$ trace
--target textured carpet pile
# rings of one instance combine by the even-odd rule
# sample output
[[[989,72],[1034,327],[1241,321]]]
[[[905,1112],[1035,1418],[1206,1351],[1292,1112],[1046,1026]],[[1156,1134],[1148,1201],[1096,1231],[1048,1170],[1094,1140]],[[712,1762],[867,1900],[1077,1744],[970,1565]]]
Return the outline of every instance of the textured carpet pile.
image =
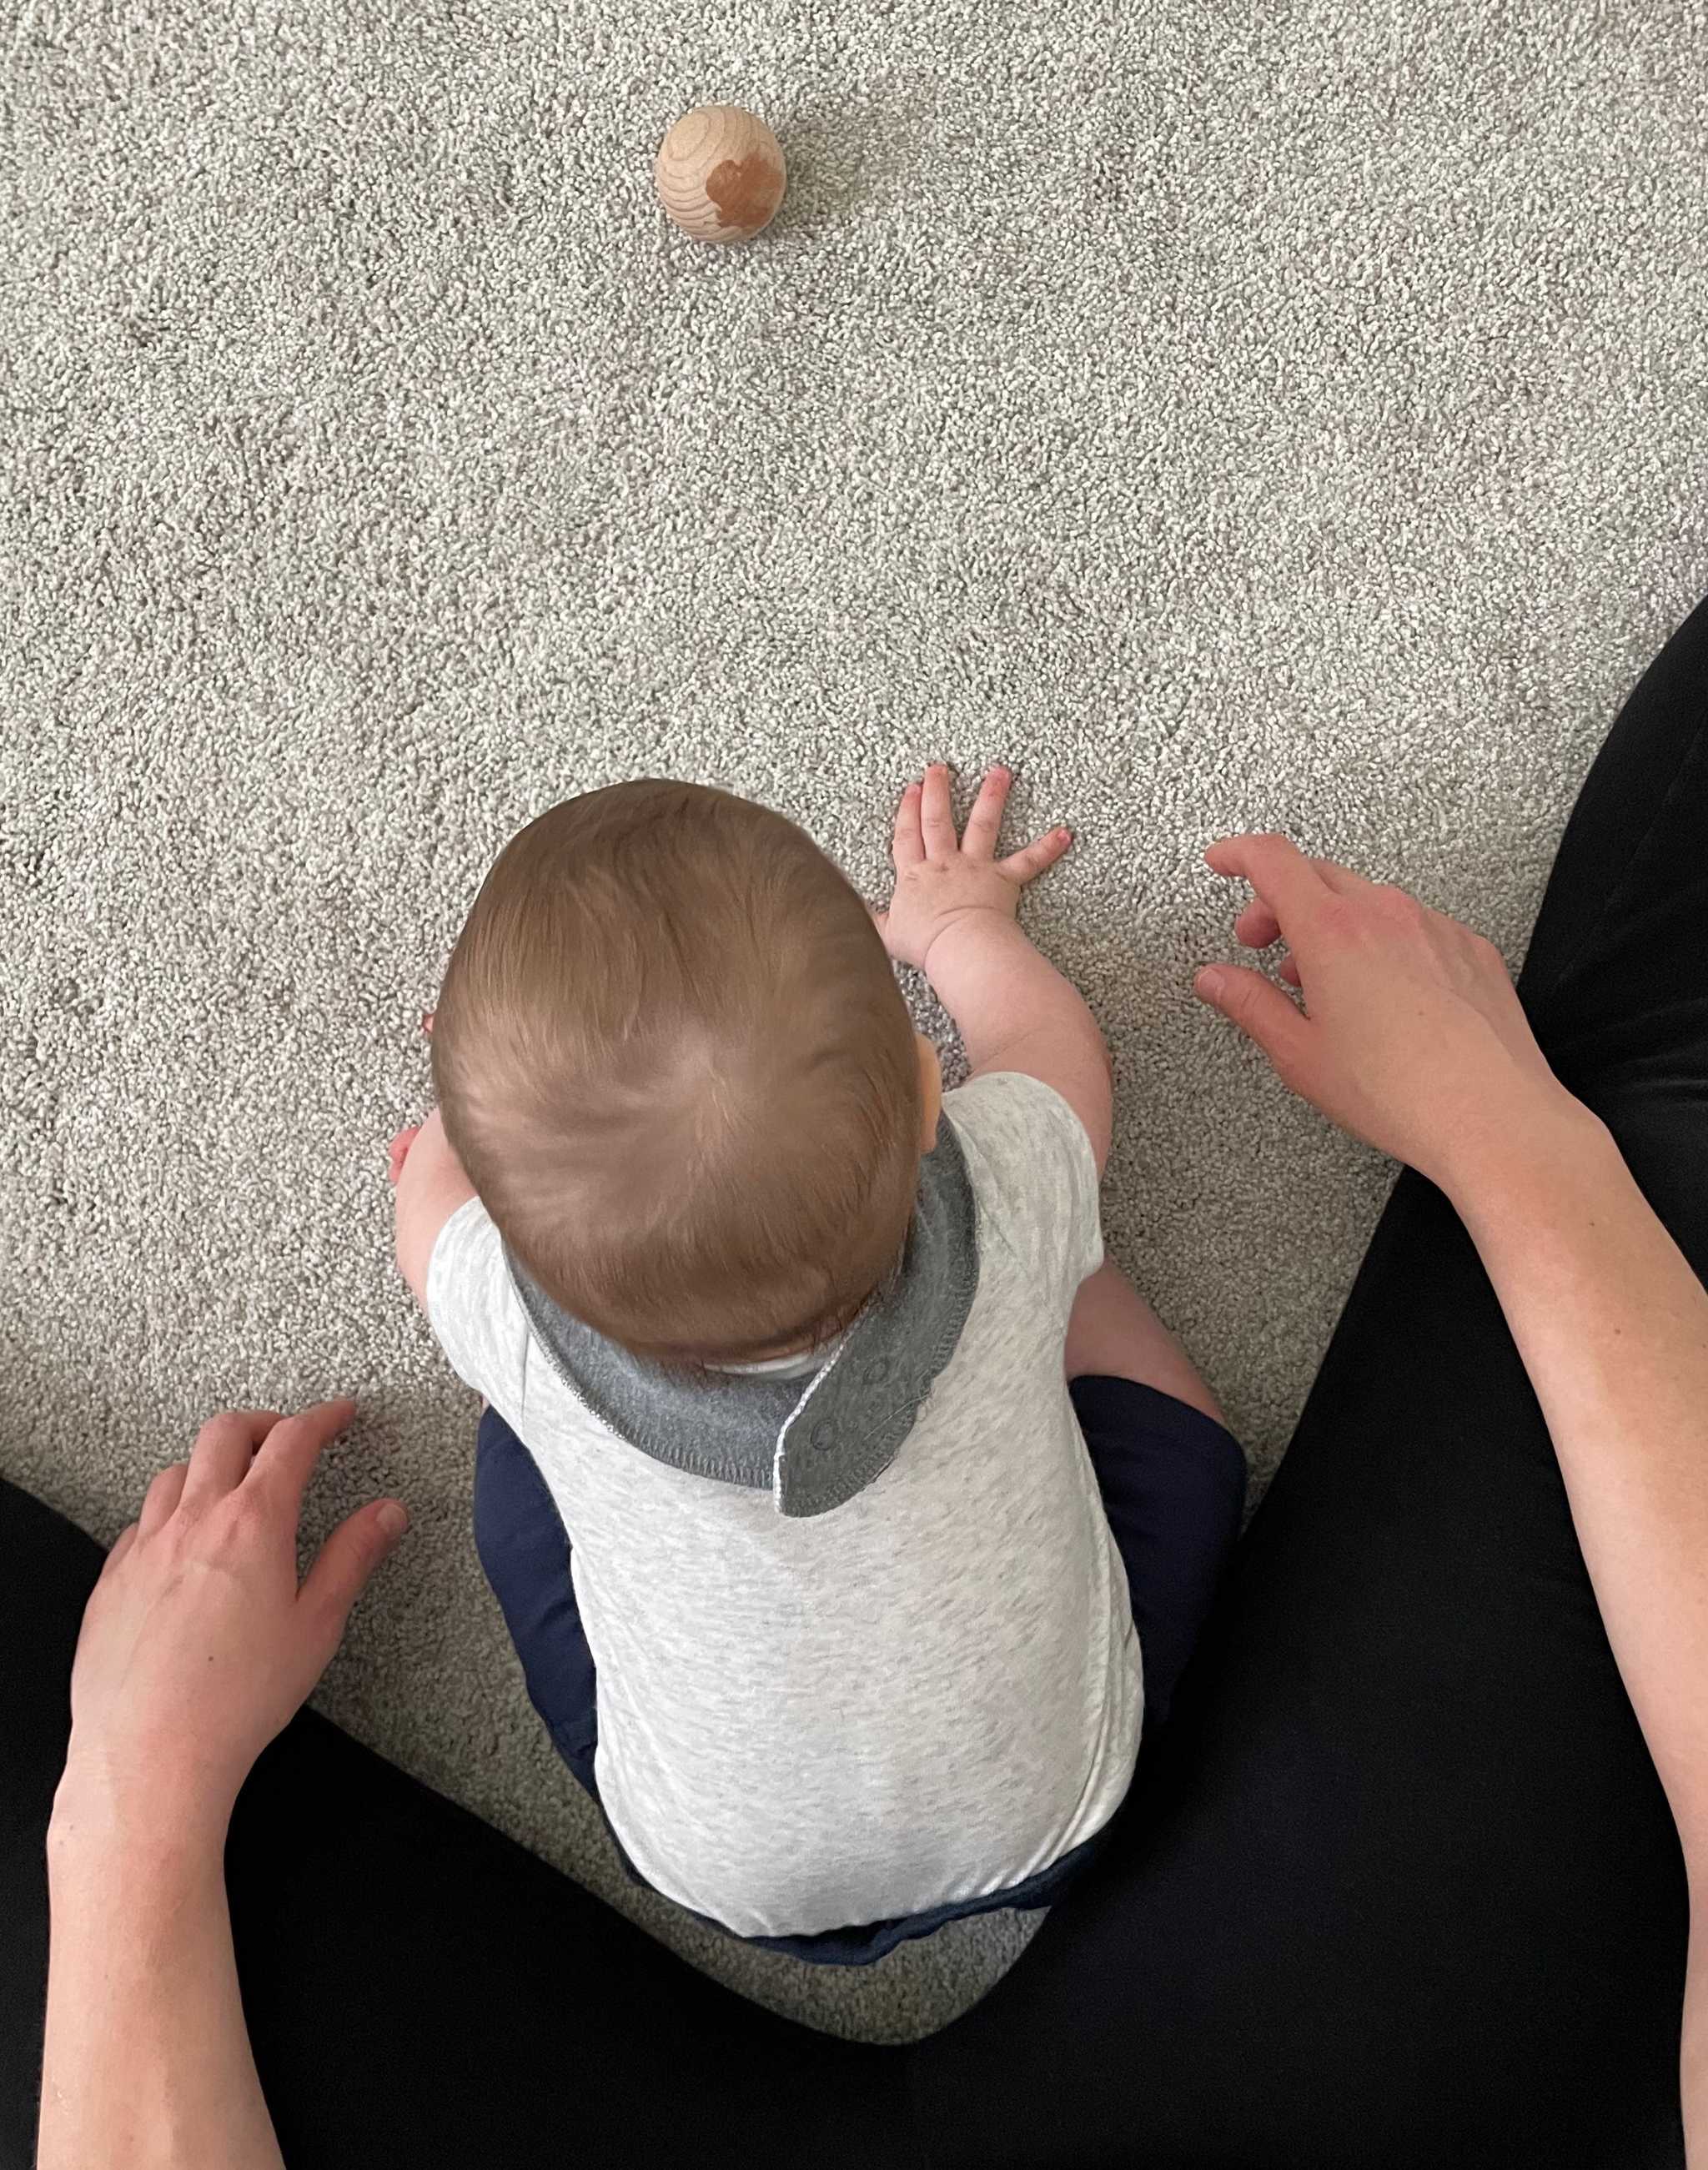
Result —
[[[525,817],[561,796],[627,774],[675,772],[755,794],[801,820],[875,894],[894,794],[927,758],[1017,765],[1017,827],[1070,821],[1080,841],[1028,907],[1038,940],[1085,987],[1114,1045],[1121,1097],[1106,1204],[1110,1245],[1191,1344],[1265,1474],[1279,1455],[1388,1179],[1386,1168],[1293,1104],[1187,991],[1191,965],[1225,949],[1231,903],[1198,861],[1216,832],[1277,825],[1476,921],[1518,957],[1572,793],[1622,692],[1708,577],[1708,20],[1700,0],[1364,5],[1362,0],[17,0],[0,28],[0,546],[5,554],[0,754],[0,1467],[109,1537],[207,1410],[353,1391],[364,1411],[315,1496],[316,1528],[382,1485],[408,1499],[414,1531],[362,1609],[320,1701],[336,1718],[589,1882],[704,1966],[819,2025],[880,2037],[913,2034],[968,2002],[1024,1941],[1013,1921],[969,1925],[864,1975],[815,1973],[728,1944],[632,1892],[534,1722],[467,1534],[474,1415],[392,1272],[384,1143],[426,1092],[418,1020],[483,867]],[[776,227],[746,251],[699,248],[669,231],[650,198],[650,154],[675,113],[716,98],[752,105],[782,136],[793,188]]]

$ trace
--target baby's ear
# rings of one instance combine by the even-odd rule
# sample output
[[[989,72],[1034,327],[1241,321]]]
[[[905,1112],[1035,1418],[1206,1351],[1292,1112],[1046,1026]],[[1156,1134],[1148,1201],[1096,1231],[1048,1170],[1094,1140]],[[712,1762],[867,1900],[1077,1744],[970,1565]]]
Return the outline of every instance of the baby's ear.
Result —
[[[943,1095],[942,1069],[939,1056],[934,1044],[922,1034],[915,1033],[916,1051],[919,1061],[921,1079],[921,1118],[920,1147],[922,1153],[931,1152],[936,1144]]]

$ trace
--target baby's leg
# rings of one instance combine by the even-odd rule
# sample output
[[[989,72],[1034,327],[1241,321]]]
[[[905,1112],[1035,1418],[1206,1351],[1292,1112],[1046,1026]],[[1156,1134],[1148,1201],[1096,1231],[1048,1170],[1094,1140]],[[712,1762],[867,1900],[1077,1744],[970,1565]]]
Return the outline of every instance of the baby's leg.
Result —
[[[1140,1293],[1112,1262],[1108,1261],[1080,1286],[1070,1316],[1065,1346],[1065,1370],[1070,1382],[1086,1375],[1122,1378],[1155,1388],[1190,1405],[1219,1424],[1225,1424],[1221,1410],[1176,1337],[1164,1326]]]
[[[1161,1723],[1210,1607],[1241,1527],[1246,1474],[1241,1451],[1227,1432],[1216,1403],[1177,1340],[1119,1270],[1108,1263],[1081,1285],[1071,1315],[1065,1353],[1069,1388],[1117,1549],[1123,1561],[1142,1654],[1147,1728]]]

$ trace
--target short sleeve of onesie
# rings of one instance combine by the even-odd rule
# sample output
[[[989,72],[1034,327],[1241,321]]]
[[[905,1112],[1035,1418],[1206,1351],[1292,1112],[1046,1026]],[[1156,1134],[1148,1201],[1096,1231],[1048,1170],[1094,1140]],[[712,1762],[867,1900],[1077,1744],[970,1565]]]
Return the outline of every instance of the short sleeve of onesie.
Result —
[[[1053,1088],[1022,1072],[1002,1072],[986,1075],[945,1095],[944,1109],[960,1136],[985,1226],[994,1229],[1045,1297],[1065,1314],[1081,1283],[1102,1260],[1097,1173],[1088,1133],[1076,1113]]]
[[[430,1323],[451,1366],[466,1384],[484,1397],[514,1425],[521,1420],[529,1336],[527,1318],[510,1278],[500,1234],[478,1198],[458,1208],[441,1229],[430,1257],[427,1279],[427,1309]]]

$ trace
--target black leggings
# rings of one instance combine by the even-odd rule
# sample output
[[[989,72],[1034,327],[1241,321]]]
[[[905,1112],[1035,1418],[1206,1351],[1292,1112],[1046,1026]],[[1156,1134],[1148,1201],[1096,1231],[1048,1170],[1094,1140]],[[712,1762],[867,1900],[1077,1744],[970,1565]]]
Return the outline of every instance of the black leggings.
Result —
[[[1647,2170],[1682,2162],[1676,2073],[1686,1903],[1677,1841],[1602,1631],[1539,1409],[1471,1246],[1438,1193],[1407,1175],[1386,1210],[1282,1470],[1238,1552],[1225,1597],[1106,1855],[977,2011],[911,2051],[862,2049],[817,2036],[706,1982],[570,1883],[313,1718],[297,1720],[263,1760],[240,1804],[228,1862],[245,1996],[259,2061],[291,2166],[654,2164],[713,2146],[755,2164],[1305,2166],[1598,2166]],[[1708,607],[1644,677],[1593,769],[1562,847],[1522,982],[1542,1043],[1565,1082],[1609,1120],[1646,1193],[1700,1269],[1708,1265]],[[94,1546],[15,1491],[0,1497],[0,2167],[29,2162],[46,1937],[40,1839],[65,1740],[66,1677],[80,1606],[99,1562]]]

